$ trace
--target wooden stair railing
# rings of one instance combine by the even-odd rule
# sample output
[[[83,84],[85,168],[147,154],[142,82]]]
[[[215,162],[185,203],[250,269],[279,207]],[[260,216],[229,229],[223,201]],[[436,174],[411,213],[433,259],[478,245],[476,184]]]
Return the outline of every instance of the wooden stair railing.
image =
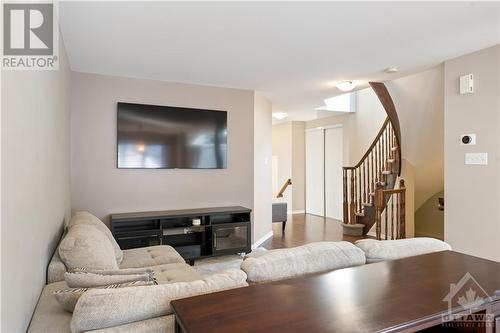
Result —
[[[401,134],[398,116],[393,102],[388,91],[383,83],[370,82],[370,85],[375,92],[387,113],[387,117],[374,140],[359,162],[354,167],[343,167],[343,211],[344,225],[363,226],[363,234],[367,234],[376,222],[377,218],[387,210],[387,204],[392,200],[390,196],[382,195],[385,204],[380,207],[381,211],[377,212],[375,202],[378,191],[387,190],[394,190],[397,179],[401,172]],[[402,234],[397,234],[396,238],[400,238]],[[402,205],[399,201],[393,204]],[[377,234],[377,239],[381,235]]]
[[[276,196],[276,198],[280,198],[284,196],[283,195],[285,191],[289,185],[292,185],[292,182],[290,178],[288,179],[287,179]]]
[[[405,229],[405,194],[406,190],[404,181],[402,178],[399,183],[399,188],[390,190],[384,189],[382,185],[378,184],[375,196],[375,213],[376,235],[376,239],[382,239],[382,230],[384,235],[383,239],[396,239],[405,238],[406,234]]]

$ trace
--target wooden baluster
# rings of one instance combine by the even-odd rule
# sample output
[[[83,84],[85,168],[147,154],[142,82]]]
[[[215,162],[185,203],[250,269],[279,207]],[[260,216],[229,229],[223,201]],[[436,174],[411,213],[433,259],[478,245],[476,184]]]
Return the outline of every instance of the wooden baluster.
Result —
[[[391,147],[395,147],[396,146],[396,142],[394,134],[394,126],[393,128],[391,124],[391,133],[392,143]],[[394,150],[392,153],[392,157],[390,158],[395,159],[396,157],[396,153]]]
[[[381,239],[381,217],[383,206],[383,196],[382,187],[380,184],[376,184],[375,197],[374,203],[375,205],[375,213],[376,235],[376,239],[379,240]]]
[[[395,201],[395,195],[392,195],[391,198],[391,239],[395,239],[394,234],[394,213],[395,207],[394,209]]]
[[[371,169],[370,186],[370,192],[374,192],[375,190],[375,181],[374,164],[374,155],[375,151],[373,149],[370,155],[371,155]],[[374,199],[372,197],[369,199]],[[373,201],[369,201],[373,203]]]
[[[400,229],[401,227],[400,234],[400,238],[406,238],[405,225],[405,190],[401,192],[401,196],[400,213],[401,214],[400,221]],[[400,182],[400,187],[401,189],[405,189],[405,183],[403,179],[401,179]]]
[[[385,132],[384,131],[385,137],[386,155],[384,161],[384,170],[388,170],[388,165],[387,160],[389,159],[390,149],[390,145],[388,131],[389,133],[388,127]]]
[[[387,161],[389,153],[389,147],[388,136],[387,134],[388,132],[386,127],[386,131],[384,133],[385,152],[384,163],[384,170],[387,170]]]
[[[343,222],[347,224],[349,223],[348,210],[348,204],[347,195],[348,197],[347,190],[347,171],[344,167],[343,170]]]
[[[396,228],[396,236],[398,240],[400,237],[400,221],[401,223],[400,216],[400,194],[399,191],[396,195],[397,200],[396,207],[396,217],[397,221]]]
[[[386,166],[386,170],[390,170],[389,165],[387,162],[387,159],[390,159],[391,157],[391,149],[390,132],[390,124],[386,133],[387,137],[387,152]]]
[[[392,125],[391,126],[391,148],[394,147],[395,147],[395,142],[394,129]],[[396,152],[391,150],[392,154],[391,159],[395,159]]]
[[[350,180],[351,178],[350,185],[351,189],[350,194],[351,198],[350,203],[350,221],[349,219],[350,224],[355,224],[355,210],[356,206],[355,195],[355,176],[354,178],[355,169],[350,169]]]
[[[380,173],[380,163],[381,159],[380,156],[382,148],[382,141],[379,139],[377,143],[377,179],[380,183],[382,180],[382,176]]]
[[[363,175],[364,173],[363,180],[363,189],[364,193],[363,194],[365,204],[367,201],[368,203],[367,198],[368,193],[367,188],[367,168],[366,160],[364,163],[363,161]]]
[[[380,181],[383,181],[383,177],[382,172],[383,168],[384,152],[385,151],[384,146],[384,138],[383,133],[380,139],[380,159],[379,163],[380,171]]]
[[[388,137],[389,135],[389,156],[390,154],[389,158],[392,159],[393,152],[392,151],[393,144],[391,143],[393,142],[392,137],[392,126],[389,126]]]
[[[385,130],[382,136],[382,157],[381,166],[382,170],[385,170],[386,147],[385,132]]]
[[[356,170],[358,170],[358,176],[357,180],[358,186],[358,206],[357,211],[360,212],[361,212],[362,208],[362,200],[361,183],[361,167],[360,167]]]
[[[386,241],[388,238],[388,223],[389,205],[387,205],[389,204],[385,205],[385,237]],[[386,201],[385,194],[384,196],[383,194],[384,200],[383,198],[384,204]]]
[[[374,191],[376,188],[376,184],[379,180],[379,171],[378,167],[379,163],[379,156],[378,158],[379,152],[379,145],[380,141],[379,140],[375,146],[375,177],[374,182],[375,180],[375,184]]]

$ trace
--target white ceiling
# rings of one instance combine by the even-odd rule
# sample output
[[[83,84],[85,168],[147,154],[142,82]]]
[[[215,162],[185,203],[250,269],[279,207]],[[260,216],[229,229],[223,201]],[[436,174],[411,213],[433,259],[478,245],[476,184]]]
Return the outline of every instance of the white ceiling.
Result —
[[[60,7],[60,25],[72,69],[76,71],[258,90],[264,93],[273,103],[275,110],[288,112],[292,119],[305,120],[315,118],[314,108],[320,106],[324,99],[339,93],[334,86],[334,81],[347,79],[384,81],[425,69],[448,59],[500,43],[500,2],[252,2],[61,2]],[[397,74],[384,74],[383,69],[397,65],[401,71]]]

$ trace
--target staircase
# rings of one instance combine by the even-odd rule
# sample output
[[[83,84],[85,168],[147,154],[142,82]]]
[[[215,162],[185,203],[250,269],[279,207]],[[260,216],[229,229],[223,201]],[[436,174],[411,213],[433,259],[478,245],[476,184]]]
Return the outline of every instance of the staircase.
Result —
[[[359,162],[354,167],[343,167],[343,201],[344,235],[366,235],[375,224],[375,234],[377,239],[394,239],[405,238],[405,187],[404,180],[397,181],[401,173],[401,134],[398,116],[392,99],[384,83],[370,82],[370,85],[375,92],[388,116],[374,140]]]

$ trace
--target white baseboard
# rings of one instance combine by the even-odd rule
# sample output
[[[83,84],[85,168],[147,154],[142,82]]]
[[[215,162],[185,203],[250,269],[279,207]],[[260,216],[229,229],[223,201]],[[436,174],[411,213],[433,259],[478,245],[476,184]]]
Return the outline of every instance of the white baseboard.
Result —
[[[265,241],[273,236],[273,232],[272,230],[270,231],[262,237],[256,241],[254,243],[252,246],[252,250],[256,249],[257,248],[265,242]]]
[[[288,209],[287,214],[291,215],[289,214],[304,214],[305,212],[305,210],[299,210],[291,211],[293,210],[289,210]]]

